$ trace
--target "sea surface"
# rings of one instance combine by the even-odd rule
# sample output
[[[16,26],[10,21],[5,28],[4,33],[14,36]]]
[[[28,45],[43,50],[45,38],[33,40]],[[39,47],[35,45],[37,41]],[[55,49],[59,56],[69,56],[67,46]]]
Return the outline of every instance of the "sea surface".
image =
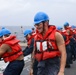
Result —
[[[10,30],[12,34],[15,34],[19,40],[24,41],[25,39],[23,34],[24,30],[29,29],[33,28],[31,27],[33,26],[0,26],[0,29],[4,27]]]

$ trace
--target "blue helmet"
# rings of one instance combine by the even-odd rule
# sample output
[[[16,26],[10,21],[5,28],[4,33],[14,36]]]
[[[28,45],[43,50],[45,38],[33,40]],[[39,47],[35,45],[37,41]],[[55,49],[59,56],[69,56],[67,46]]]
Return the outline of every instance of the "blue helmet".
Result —
[[[28,34],[32,33],[32,30],[28,29],[24,31],[24,34],[25,38]]]
[[[76,26],[72,25],[71,27],[74,29],[75,27],[76,29]]]
[[[70,23],[66,22],[65,21],[64,26],[69,26],[69,24]]]
[[[58,30],[61,30],[63,28],[61,27],[57,27]]]
[[[45,21],[49,20],[49,18],[47,14],[43,12],[39,12],[35,15],[34,20],[34,24],[37,24],[43,21]]]
[[[2,30],[2,34],[4,35],[11,34],[10,30],[5,28],[3,29]]]
[[[1,29],[0,31],[0,37],[2,37],[3,36],[2,31]]]

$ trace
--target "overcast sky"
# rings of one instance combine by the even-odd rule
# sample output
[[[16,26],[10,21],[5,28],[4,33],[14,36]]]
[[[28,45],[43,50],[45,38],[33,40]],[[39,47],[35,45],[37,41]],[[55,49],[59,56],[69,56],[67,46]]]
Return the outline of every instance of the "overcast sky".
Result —
[[[48,15],[50,19],[50,24],[54,24],[58,26],[60,25],[63,26],[63,25],[66,21],[70,23],[70,25],[76,25],[76,0],[0,0],[0,25],[4,26],[7,25],[13,26],[14,24],[14,26],[23,25],[28,26],[32,25],[33,27],[33,21],[34,17],[37,12],[42,11],[48,14]]]

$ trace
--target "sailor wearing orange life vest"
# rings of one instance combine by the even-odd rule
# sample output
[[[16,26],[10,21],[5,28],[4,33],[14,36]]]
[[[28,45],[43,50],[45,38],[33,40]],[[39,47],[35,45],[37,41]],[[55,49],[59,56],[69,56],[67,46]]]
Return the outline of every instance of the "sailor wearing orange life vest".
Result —
[[[74,60],[76,60],[76,26],[71,26],[71,28],[73,32],[73,36],[71,40],[73,44],[73,48],[74,54],[73,52],[74,56]]]
[[[33,50],[34,46],[34,38],[36,34],[31,32],[33,31],[29,29],[28,29],[24,31],[24,36],[27,41],[27,47],[23,50],[24,56],[26,56],[30,54],[32,55]],[[36,75],[37,75],[37,66],[38,62],[35,58],[35,60],[32,67],[31,67],[30,71],[30,75],[33,75],[31,74]]]
[[[49,25],[49,18],[47,14],[43,12],[39,12],[35,15],[34,19],[34,23],[37,31],[36,30],[35,43],[35,51],[34,49],[35,54],[35,58],[39,61],[38,66],[38,70],[37,75],[64,75],[64,71],[66,62],[66,52],[64,40],[61,34],[57,32],[56,31],[56,27],[52,25]],[[60,57],[62,58],[59,58]]]
[[[34,36],[36,36],[32,34],[32,30],[28,29],[24,31],[24,36],[27,42],[27,47],[23,50],[24,56],[26,56],[32,53],[33,51],[34,40]]]
[[[2,29],[3,41],[1,46],[0,47],[0,57],[4,59],[5,63],[8,62],[9,62],[9,63],[4,72],[3,71],[3,75],[20,75],[22,70],[24,66],[24,58],[23,53],[19,44],[18,45],[19,41],[19,40],[16,39],[16,36],[10,35],[11,33],[8,29],[4,28],[6,29]]]
[[[66,68],[70,68],[70,64],[72,63],[71,56],[71,52],[70,41],[69,36],[66,31],[67,30],[61,30],[61,27],[59,27],[58,26],[57,31],[61,33],[64,39],[66,47],[67,58],[66,63]]]
[[[71,26],[73,30],[74,33],[73,36],[76,42],[76,26]]]
[[[76,60],[76,49],[74,43],[75,45],[75,39],[73,37],[74,33],[72,27],[71,29],[71,25],[70,27],[68,22],[65,22],[64,24],[64,28],[69,36],[71,48],[71,54],[72,52],[71,58],[72,60]]]
[[[64,24],[64,28],[69,36],[70,40],[73,36],[73,31],[71,27],[71,25],[70,27],[68,22],[65,22]]]

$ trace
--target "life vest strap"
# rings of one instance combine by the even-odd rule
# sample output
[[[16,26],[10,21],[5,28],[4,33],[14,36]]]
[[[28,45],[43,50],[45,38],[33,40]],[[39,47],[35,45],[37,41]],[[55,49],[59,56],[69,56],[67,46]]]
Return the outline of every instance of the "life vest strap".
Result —
[[[49,50],[51,49],[44,51],[43,52],[39,51],[34,52],[37,53],[35,52],[39,53],[48,52],[52,52],[57,51],[58,53],[58,50],[57,49],[53,50]]]
[[[2,57],[5,58],[6,58],[14,55],[20,52],[21,51],[23,50],[20,50],[16,52],[15,53],[8,56]]]

